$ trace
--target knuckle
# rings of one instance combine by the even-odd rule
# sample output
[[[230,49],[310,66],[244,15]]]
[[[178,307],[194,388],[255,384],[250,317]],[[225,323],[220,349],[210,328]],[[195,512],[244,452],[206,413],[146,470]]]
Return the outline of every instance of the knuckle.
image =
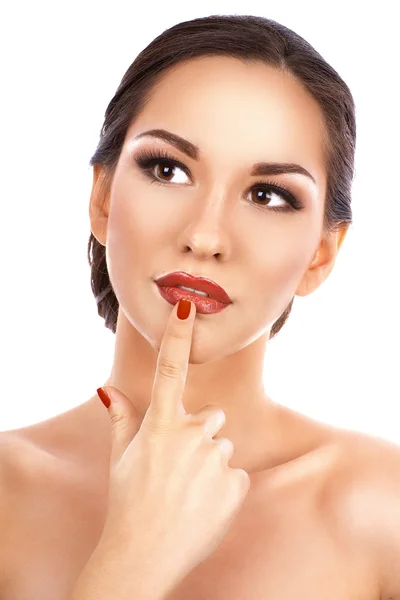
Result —
[[[214,419],[216,424],[218,425],[223,424],[226,422],[226,418],[225,413],[222,409],[218,409],[214,412],[213,419]]]
[[[212,440],[212,449],[214,454],[221,455],[221,452],[225,454],[232,454],[234,450],[234,446],[232,441],[226,438],[219,438],[221,439]]]
[[[127,420],[123,414],[118,414],[112,413],[110,416],[111,423],[112,427],[120,429],[125,429],[127,426]]]
[[[204,412],[203,418],[201,419],[204,427],[204,430],[208,433],[215,430],[216,428],[220,428],[226,423],[225,413],[220,409],[217,410],[213,409],[212,410],[208,410]]]
[[[149,418],[142,423],[142,429],[146,431],[150,437],[150,441],[154,439],[160,434],[167,434],[172,432],[176,430],[176,426],[171,420],[163,419],[159,416],[157,416],[157,419],[153,419]],[[152,436],[154,433],[154,438]]]
[[[185,340],[189,339],[189,336],[185,328],[180,327],[176,327],[170,331],[169,337],[172,339],[181,340]]]
[[[235,473],[240,486],[246,490],[248,490],[250,486],[250,478],[248,473],[243,469],[238,468],[234,470]]]
[[[233,441],[227,438],[222,438],[219,440],[222,451],[226,453],[233,453],[234,449],[234,446]]]
[[[180,364],[165,357],[160,360],[158,367],[158,372],[163,376],[168,378],[175,379],[181,377],[182,373],[182,369]]]

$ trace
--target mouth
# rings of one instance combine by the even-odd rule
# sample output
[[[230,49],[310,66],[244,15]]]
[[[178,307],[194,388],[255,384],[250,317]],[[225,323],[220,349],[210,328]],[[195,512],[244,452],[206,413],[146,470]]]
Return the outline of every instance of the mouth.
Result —
[[[190,294],[207,299],[213,300],[226,305],[233,303],[225,290],[214,281],[203,277],[197,277],[181,271],[179,272],[174,272],[161,277],[155,280],[158,286],[177,289]]]
[[[169,304],[174,305],[182,298],[188,299],[196,305],[196,313],[205,314],[214,314],[220,312],[228,307],[229,305],[221,302],[207,295],[178,287],[172,287],[161,285],[157,282],[155,282],[160,294]]]

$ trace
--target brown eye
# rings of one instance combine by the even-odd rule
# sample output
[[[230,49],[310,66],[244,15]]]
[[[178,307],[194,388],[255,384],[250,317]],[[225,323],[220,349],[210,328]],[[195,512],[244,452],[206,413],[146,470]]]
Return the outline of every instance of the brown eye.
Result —
[[[188,178],[190,182],[190,171],[184,164],[173,158],[164,150],[143,150],[133,159],[140,169],[152,183],[160,185],[172,183],[187,183]],[[266,211],[286,212],[303,210],[304,206],[288,188],[280,186],[268,181],[257,181],[247,193],[251,198],[250,202],[258,208],[265,208]],[[283,202],[278,206],[273,206],[275,196]],[[176,178],[176,171],[181,171],[181,175]]]
[[[286,212],[302,210],[304,207],[289,190],[276,184],[263,181],[257,181],[248,192],[251,198],[251,201],[258,206],[267,210],[279,212]],[[278,206],[274,205],[276,202],[275,197],[281,201]]]
[[[156,177],[160,178],[161,180],[165,180],[169,182],[178,183],[182,183],[182,181],[172,181],[175,175],[174,171],[178,169],[178,170],[182,171],[179,166],[172,163],[168,163],[165,161],[154,164],[154,170]]]
[[[277,199],[280,200],[279,206],[274,208],[281,210],[281,206],[284,209],[288,202],[281,194],[275,191],[269,186],[262,187],[253,187],[249,193],[252,201],[256,203],[260,203],[264,206],[269,207],[277,202]]]
[[[153,151],[144,150],[138,155],[134,159],[139,167],[152,182],[167,183],[186,183],[185,179],[182,175],[177,179],[174,172],[177,170],[189,177],[189,172],[186,166],[175,159],[169,158],[165,151],[160,151],[160,153]]]

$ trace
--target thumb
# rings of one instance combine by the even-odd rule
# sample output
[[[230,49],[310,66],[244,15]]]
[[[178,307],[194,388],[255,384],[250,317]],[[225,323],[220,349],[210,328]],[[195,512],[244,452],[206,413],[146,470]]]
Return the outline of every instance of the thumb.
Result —
[[[108,385],[97,389],[97,393],[108,411],[111,423],[112,449],[111,447],[111,464],[118,463],[130,443],[140,429],[143,418],[126,395],[113,386]]]

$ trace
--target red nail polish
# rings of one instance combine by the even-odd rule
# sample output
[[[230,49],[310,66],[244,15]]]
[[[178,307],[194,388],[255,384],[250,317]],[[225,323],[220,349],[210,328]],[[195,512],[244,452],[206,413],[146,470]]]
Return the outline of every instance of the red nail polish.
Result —
[[[98,395],[100,399],[103,403],[106,408],[108,409],[111,403],[111,400],[109,396],[105,390],[101,387],[96,390]]]
[[[183,320],[187,319],[190,313],[191,308],[191,304],[189,300],[182,298],[179,301],[177,312],[177,315],[179,319]]]

